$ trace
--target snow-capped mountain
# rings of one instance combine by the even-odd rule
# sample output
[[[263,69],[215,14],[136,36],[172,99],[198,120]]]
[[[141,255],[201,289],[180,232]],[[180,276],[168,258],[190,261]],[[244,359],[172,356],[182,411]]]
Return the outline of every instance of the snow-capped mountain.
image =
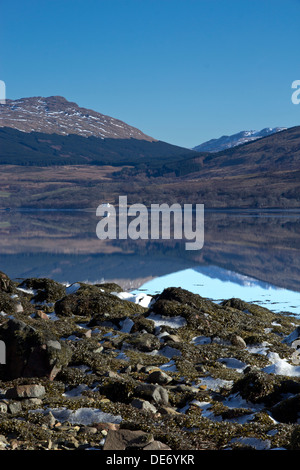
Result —
[[[277,127],[275,128],[265,128],[259,131],[254,130],[246,131],[242,131],[238,133],[229,136],[225,135],[217,139],[212,139],[197,146],[192,149],[201,152],[218,152],[224,150],[244,144],[270,135],[287,129],[283,127]]]
[[[7,99],[5,104],[0,104],[0,127],[7,127],[28,133],[32,132],[36,132],[65,135],[75,134],[85,137],[94,136],[100,138],[128,139],[130,138],[149,141],[156,141],[151,137],[146,135],[139,130],[119,120],[99,113],[95,111],[80,107],[76,103],[67,101],[64,97],[58,96],[52,96],[50,97],[34,97],[11,100]]]

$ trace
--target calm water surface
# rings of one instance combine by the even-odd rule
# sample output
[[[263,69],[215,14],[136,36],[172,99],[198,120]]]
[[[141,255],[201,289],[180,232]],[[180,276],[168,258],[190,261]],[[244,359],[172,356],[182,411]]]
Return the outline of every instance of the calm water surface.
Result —
[[[205,212],[205,240],[203,250],[186,252],[184,242],[173,240],[129,240],[99,241],[96,236],[96,225],[98,221],[94,211],[0,211],[0,269],[14,279],[33,277],[48,277],[58,281],[71,283],[76,281],[99,282],[116,282],[129,291],[144,291],[151,294],[156,293],[169,286],[179,286],[217,301],[233,297],[255,302],[277,312],[289,312],[300,316],[300,211],[257,211]]]

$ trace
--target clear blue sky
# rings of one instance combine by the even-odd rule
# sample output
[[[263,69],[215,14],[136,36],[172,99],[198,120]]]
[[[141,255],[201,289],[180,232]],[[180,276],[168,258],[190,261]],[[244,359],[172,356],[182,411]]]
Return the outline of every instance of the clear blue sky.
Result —
[[[212,138],[246,129],[281,126],[289,127],[300,124],[300,106],[291,103],[291,82],[300,79],[300,0],[10,0],[1,3],[0,36],[1,43],[0,78],[6,82],[7,98],[14,99],[23,97],[60,95],[83,106],[120,119],[154,137],[178,145],[192,147]]]

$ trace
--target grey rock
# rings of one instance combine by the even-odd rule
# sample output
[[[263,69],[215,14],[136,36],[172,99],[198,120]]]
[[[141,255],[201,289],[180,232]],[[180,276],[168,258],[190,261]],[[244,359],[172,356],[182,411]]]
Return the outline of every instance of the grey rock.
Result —
[[[61,350],[61,343],[57,340],[48,340],[46,343],[47,348],[53,348],[51,349]]]
[[[152,442],[143,448],[143,450],[153,451],[162,450],[172,450],[169,446],[165,444],[160,441],[154,441]]]
[[[131,403],[132,406],[147,412],[156,413],[157,411],[157,410],[154,405],[152,405],[149,401],[140,399],[134,399]]]
[[[245,348],[247,347],[246,343],[242,337],[238,335],[234,335],[231,339],[231,344],[239,348]]]
[[[22,406],[21,402],[12,402],[8,404],[8,410],[11,414],[15,414],[21,412],[22,410]]]
[[[141,385],[137,387],[135,391],[139,396],[144,397],[151,399],[156,403],[158,404],[167,405],[169,401],[169,397],[168,392],[166,389],[159,385],[149,384],[141,384]]]
[[[133,431],[126,429],[121,429],[116,431],[110,430],[107,435],[104,446],[103,445],[103,450],[113,450],[113,451],[137,448],[142,448],[146,446],[153,441],[153,436],[142,431]]]
[[[34,385],[18,385],[6,391],[6,398],[40,398],[44,396],[45,394],[45,387],[42,385],[36,384],[32,384]]]
[[[171,377],[164,372],[160,370],[154,370],[154,371],[150,373],[147,381],[150,383],[155,383],[161,385],[165,385],[172,381],[172,377]]]

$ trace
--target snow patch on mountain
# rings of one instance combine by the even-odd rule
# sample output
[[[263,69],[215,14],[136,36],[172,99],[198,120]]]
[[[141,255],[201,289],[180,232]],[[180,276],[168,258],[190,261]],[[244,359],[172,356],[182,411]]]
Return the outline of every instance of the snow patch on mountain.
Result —
[[[88,137],[127,139],[131,138],[150,141],[155,141],[152,137],[146,135],[141,131],[117,119],[110,117],[89,109],[79,107],[76,103],[70,102],[63,97],[59,96],[52,96],[47,98],[39,97],[34,97],[11,100],[7,99],[5,104],[0,104],[0,127],[9,127],[24,132],[41,132],[49,134],[53,133],[63,135],[76,134],[81,136]]]
[[[259,131],[255,130],[242,131],[238,133],[229,136],[225,135],[217,139],[212,139],[197,146],[192,149],[201,152],[217,152],[241,145],[250,142],[267,136],[288,129],[284,127],[278,127],[272,128],[268,127]]]

